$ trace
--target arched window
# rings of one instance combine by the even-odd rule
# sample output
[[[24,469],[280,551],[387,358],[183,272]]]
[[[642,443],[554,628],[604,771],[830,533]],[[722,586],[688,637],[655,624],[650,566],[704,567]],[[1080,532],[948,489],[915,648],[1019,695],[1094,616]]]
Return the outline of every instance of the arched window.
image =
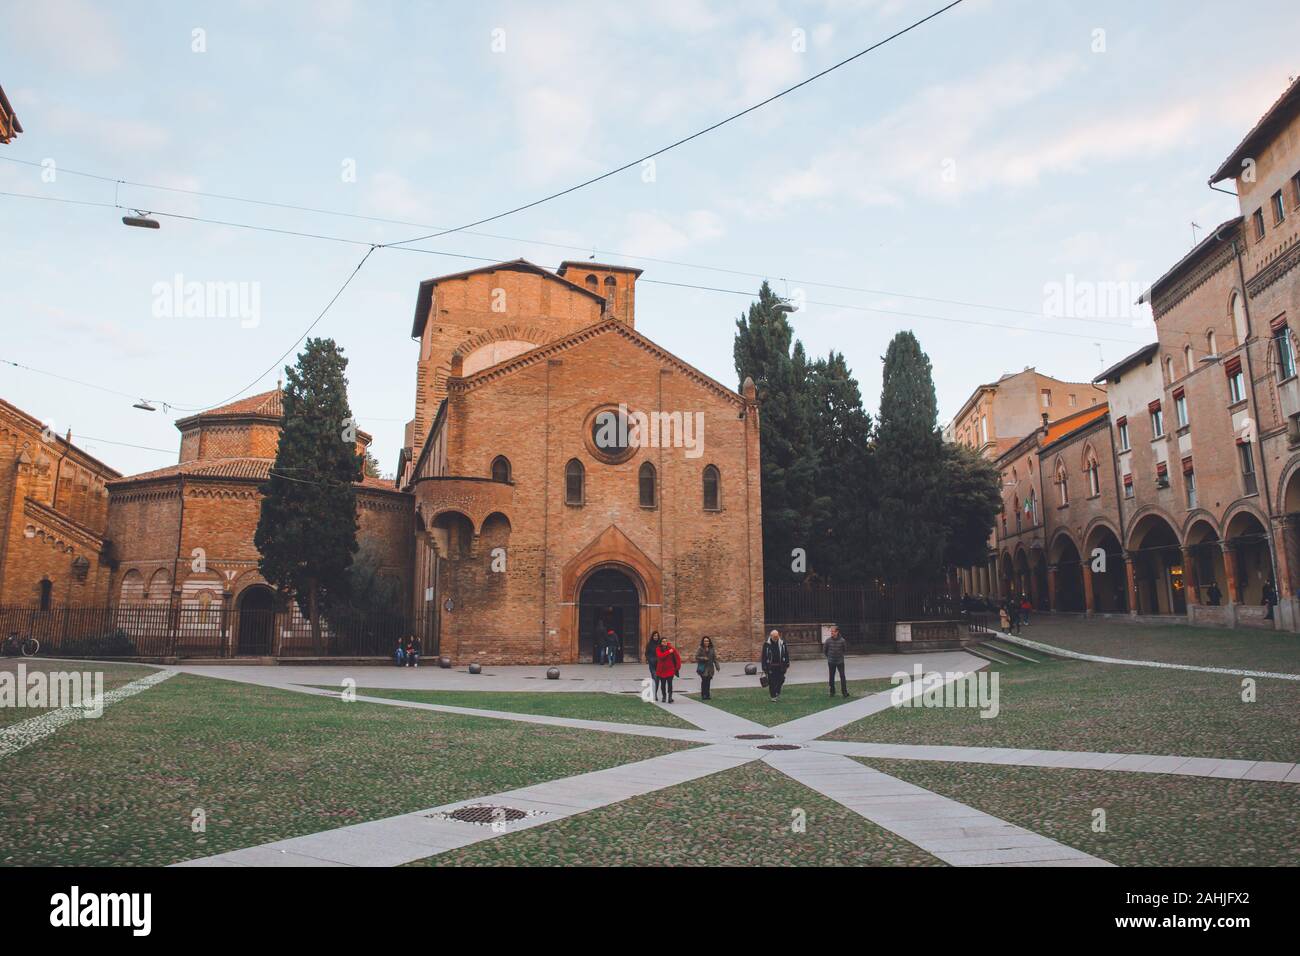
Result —
[[[597,277],[594,275],[590,274],[586,276],[584,281],[587,289],[593,292],[599,292],[599,285]]]
[[[1190,344],[1185,346],[1184,353],[1185,358],[1186,374],[1191,374],[1194,369],[1194,365],[1193,350]]]
[[[720,510],[720,473],[715,465],[707,465],[703,473],[703,506],[705,510],[714,511]]]
[[[641,465],[638,473],[639,495],[639,501],[642,508],[653,508],[657,506],[656,469],[648,460]]]
[[[1029,516],[1030,526],[1037,525],[1036,497],[1035,492],[1031,490],[1029,497],[1026,503],[1026,512]]]
[[[1172,357],[1167,355],[1165,358],[1165,362],[1168,382],[1172,382],[1176,379],[1174,368],[1174,363]]]
[[[582,505],[584,501],[584,491],[585,475],[583,465],[576,459],[571,459],[566,466],[565,485],[565,498],[566,504],[575,505]]]
[[[1020,532],[1022,528],[1022,522],[1020,500],[1017,494],[1014,499],[1015,519],[1017,533]]]
[[[1214,330],[1208,331],[1206,336],[1207,342],[1207,350],[1210,355],[1218,355],[1216,336]]]
[[[1230,313],[1238,346],[1246,341],[1248,331],[1244,304],[1239,293],[1234,290],[1230,299]]]
[[[604,294],[606,301],[607,310],[611,312],[615,311],[616,303],[617,285],[614,276],[607,276],[604,280]]]
[[[1056,472],[1056,482],[1058,486],[1059,504],[1063,507],[1069,504],[1068,478],[1064,464],[1058,461]]]
[[[40,588],[39,607],[40,611],[47,611],[51,610],[52,604],[52,595],[53,583],[47,578],[40,580]]]
[[[1085,465],[1085,470],[1088,482],[1088,493],[1089,497],[1094,497],[1100,494],[1099,469],[1099,465],[1095,458],[1089,458]]]
[[[504,456],[498,456],[491,462],[491,477],[494,482],[510,483],[511,479],[511,466],[509,460]]]

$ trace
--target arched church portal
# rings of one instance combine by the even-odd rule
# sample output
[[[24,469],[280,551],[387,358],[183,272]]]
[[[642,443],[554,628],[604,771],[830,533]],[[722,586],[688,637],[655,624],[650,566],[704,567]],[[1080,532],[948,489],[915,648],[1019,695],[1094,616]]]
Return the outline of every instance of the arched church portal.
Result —
[[[620,662],[640,660],[640,646],[644,642],[640,630],[642,599],[634,573],[622,567],[606,566],[592,572],[581,587],[578,602],[578,661],[583,662],[601,663],[607,630],[612,628],[620,639]]]

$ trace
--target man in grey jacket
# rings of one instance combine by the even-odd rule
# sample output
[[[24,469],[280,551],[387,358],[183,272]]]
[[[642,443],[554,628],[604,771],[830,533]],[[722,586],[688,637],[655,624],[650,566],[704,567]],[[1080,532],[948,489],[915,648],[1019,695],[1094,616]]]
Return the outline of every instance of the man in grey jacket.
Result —
[[[842,695],[846,698],[850,696],[847,686],[845,666],[845,657],[847,649],[847,641],[841,634],[838,626],[833,626],[830,635],[824,643],[823,648],[828,664],[829,688],[830,696],[835,697],[835,677],[838,670]]]

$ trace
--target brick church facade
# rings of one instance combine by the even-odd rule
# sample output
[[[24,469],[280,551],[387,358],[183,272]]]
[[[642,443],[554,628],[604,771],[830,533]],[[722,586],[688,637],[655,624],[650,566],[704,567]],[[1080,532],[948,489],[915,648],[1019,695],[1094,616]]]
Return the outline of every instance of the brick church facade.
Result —
[[[763,608],[758,412],[753,383],[736,393],[656,345],[635,329],[635,269],[572,261],[553,271],[518,260],[425,281],[419,288],[412,336],[419,341],[415,406],[394,479],[361,478],[356,485],[359,546],[409,603],[401,609],[427,648],[459,662],[542,663],[594,661],[608,628],[622,636],[622,660],[639,660],[650,632],[656,629],[690,649],[708,633],[724,659],[753,659],[762,640]],[[273,464],[283,416],[278,388],[177,421],[181,448],[175,465],[124,478],[12,406],[0,402],[0,535],[0,604],[49,611],[62,607],[114,607],[121,621],[143,607],[184,622],[181,642],[226,656],[278,654],[284,629],[247,625],[262,612],[298,613],[259,576],[253,538],[260,511],[260,490]]]
[[[621,636],[623,660],[638,660],[653,629],[691,648],[707,633],[726,659],[752,659],[761,640],[763,608],[759,478],[758,410],[752,383],[741,394],[725,388],[635,330],[635,269],[568,261],[553,273],[520,259],[422,283],[411,334],[420,341],[416,419],[408,426],[409,450],[403,453],[398,484],[415,498],[414,609],[451,657],[501,661],[594,661],[602,632],[611,626]],[[599,421],[619,421],[623,414],[633,422],[666,422],[654,440],[608,446],[599,441]],[[695,438],[697,447],[675,446],[671,438]]]

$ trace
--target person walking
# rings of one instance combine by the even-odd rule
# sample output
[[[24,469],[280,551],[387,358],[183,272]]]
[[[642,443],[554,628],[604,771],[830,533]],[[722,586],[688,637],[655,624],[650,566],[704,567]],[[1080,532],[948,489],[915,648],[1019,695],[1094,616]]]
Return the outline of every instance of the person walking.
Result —
[[[657,652],[661,643],[661,637],[657,630],[652,632],[646,646],[644,659],[648,666],[650,677],[653,683],[655,701],[659,700],[662,685],[657,673],[658,659]]]
[[[701,640],[696,656],[696,669],[701,681],[701,700],[711,700],[710,689],[711,681],[718,669],[715,647],[710,637],[704,636]]]
[[[1030,622],[1029,616],[1032,609],[1032,605],[1027,595],[1023,596],[1020,603],[1020,615],[1019,622],[1020,626],[1028,626]]]
[[[835,678],[838,671],[842,696],[846,698],[850,697],[847,685],[845,666],[845,658],[847,650],[847,641],[841,634],[838,626],[833,626],[830,635],[823,645],[823,650],[827,660],[828,666],[829,692],[831,697],[835,697]]]
[[[1262,597],[1264,602],[1267,607],[1266,620],[1273,620],[1274,610],[1274,606],[1277,602],[1277,594],[1271,579],[1265,582],[1262,593]]]
[[[786,672],[790,663],[788,648],[777,629],[773,629],[762,646],[761,665],[762,672],[767,676],[770,701],[778,701]]]
[[[663,638],[656,652],[658,662],[656,670],[664,696],[664,702],[673,703],[673,681],[681,669],[681,655],[668,638]]]
[[[621,645],[621,640],[615,630],[611,628],[606,631],[604,646],[604,654],[607,666],[612,667],[617,661],[618,652]]]

